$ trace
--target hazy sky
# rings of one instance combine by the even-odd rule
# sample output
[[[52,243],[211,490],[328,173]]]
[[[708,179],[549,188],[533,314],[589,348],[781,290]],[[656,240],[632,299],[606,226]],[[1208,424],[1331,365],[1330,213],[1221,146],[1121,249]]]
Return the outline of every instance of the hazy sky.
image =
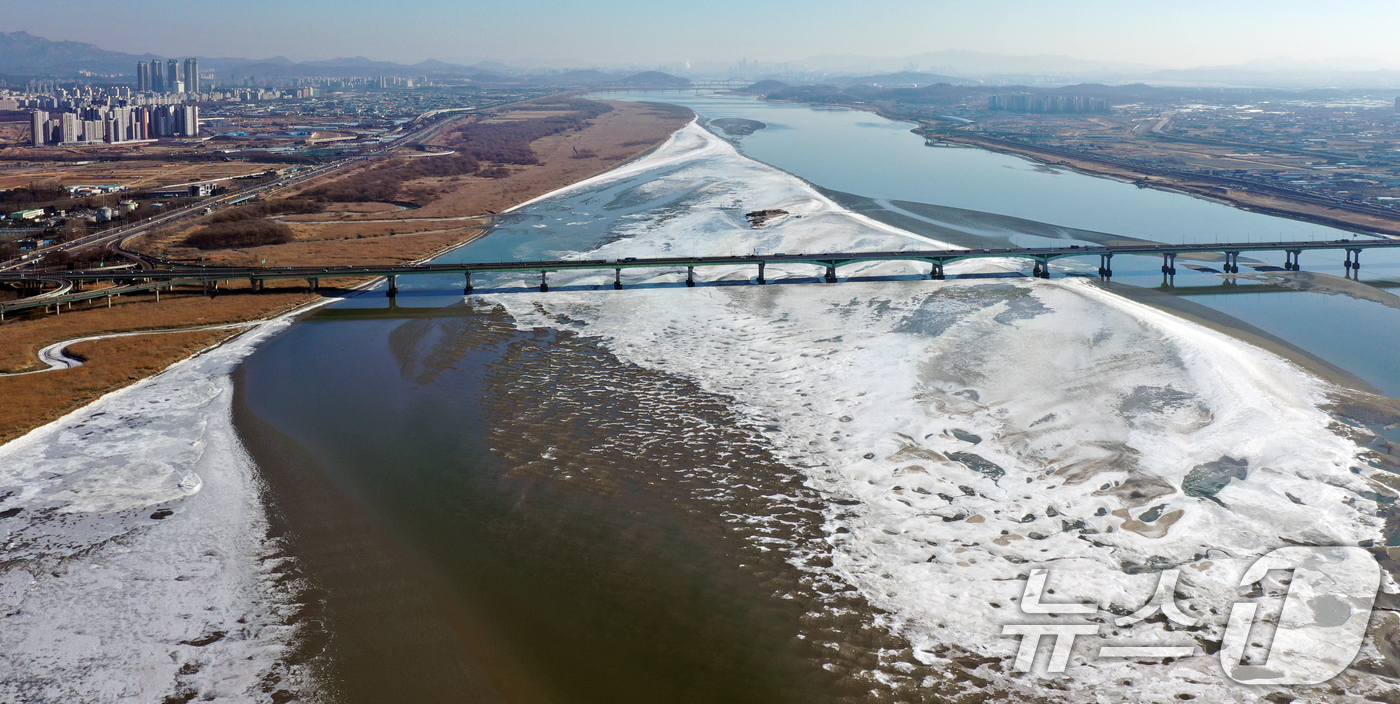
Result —
[[[50,38],[90,42],[108,49],[137,53],[263,58],[280,54],[298,60],[354,56],[413,63],[429,58],[585,65],[594,64],[734,61],[743,58],[792,62],[819,54],[845,53],[890,58],[946,49],[964,49],[1017,55],[1064,54],[1086,59],[1128,61],[1168,67],[1219,65],[1280,56],[1302,59],[1363,57],[1400,65],[1400,0],[1173,0],[1166,2],[1126,2],[1122,0],[703,0],[688,2],[633,0],[237,0],[229,2],[141,2],[125,0],[0,0],[0,31],[24,30]]]

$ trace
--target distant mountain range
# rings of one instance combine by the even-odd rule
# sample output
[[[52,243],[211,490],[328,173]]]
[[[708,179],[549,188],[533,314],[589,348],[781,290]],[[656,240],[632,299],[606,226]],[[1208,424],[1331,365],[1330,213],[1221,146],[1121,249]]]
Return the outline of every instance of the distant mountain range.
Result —
[[[848,54],[824,55],[790,63],[789,71],[803,76],[805,81],[843,86],[912,87],[942,83],[957,85],[1061,85],[1088,81],[1110,84],[1146,83],[1181,86],[1296,88],[1400,88],[1400,65],[1358,58],[1307,61],[1279,58],[1255,60],[1232,66],[1168,69],[1139,63],[1087,60],[1061,55],[1014,56],[961,50],[944,50],[885,60]],[[329,77],[418,76],[462,78],[481,83],[545,84],[587,87],[607,85],[683,86],[687,79],[656,71],[614,70],[533,71],[489,61],[468,65],[431,59],[412,65],[358,57],[298,62],[280,56],[263,59],[197,57],[203,70],[213,70],[221,79],[254,76],[289,78],[320,76]],[[171,57],[122,53],[79,42],[53,41],[21,32],[0,33],[0,75],[12,77],[41,76],[72,76],[82,72],[133,76],[137,62]],[[717,65],[679,73],[722,76],[730,69]],[[791,75],[751,76],[793,80]]]
[[[133,71],[137,61],[155,59],[154,55],[134,55],[104,50],[90,44],[67,41],[52,41],[22,32],[0,33],[0,73],[71,73],[84,69],[97,72],[110,72],[118,70]]]
[[[187,58],[183,56],[164,57],[151,54],[138,55],[105,50],[91,44],[67,41],[53,41],[22,32],[0,33],[0,74],[17,75],[64,75],[87,71],[102,74],[134,74],[137,62],[168,58]],[[465,77],[498,72],[503,66],[464,66],[429,59],[413,66],[360,57],[298,62],[279,56],[265,59],[197,57],[201,67],[231,77],[254,75],[281,77],[322,76],[346,77],[436,75],[447,75]]]
[[[1145,64],[1124,62],[1086,60],[1062,55],[1044,55],[1012,56],[963,50],[944,50],[890,59],[878,59],[847,54],[818,55],[792,64],[808,70],[872,74],[902,71],[926,71],[974,78],[995,75],[1044,75],[1115,74],[1146,73],[1160,68]]]
[[[840,85],[854,84],[857,79],[846,79],[837,75],[878,74],[858,81],[868,83],[896,83],[887,76],[910,76],[923,73],[942,75],[947,83],[958,84],[974,79],[979,82],[1003,85],[1021,83],[1050,84],[1089,80],[1105,83],[1125,83],[1141,82],[1166,85],[1221,87],[1309,88],[1325,87],[1348,88],[1400,88],[1400,64],[1361,58],[1348,58],[1308,61],[1280,57],[1252,60],[1237,65],[1171,69],[1139,63],[1087,60],[1061,55],[1012,56],[961,50],[948,50],[888,59],[877,59],[850,54],[817,56],[791,64],[804,71],[827,73],[824,82]],[[868,79],[887,78],[881,82]]]
[[[690,80],[655,71],[610,73],[594,70],[577,70],[561,72],[530,72],[494,62],[482,62],[468,66],[433,59],[410,65],[359,57],[299,62],[279,56],[266,59],[196,57],[202,70],[212,70],[222,79],[235,79],[250,76],[281,78],[314,77],[370,77],[381,76],[462,78],[481,83],[540,84],[587,87],[612,85],[636,87],[682,87],[690,84]],[[0,33],[0,74],[13,77],[36,76],[70,76],[83,71],[101,74],[134,76],[137,62],[186,57],[129,54],[105,50],[87,43],[49,40],[22,32]]]
[[[867,85],[883,87],[913,87],[943,83],[955,85],[977,85],[980,81],[925,72],[905,71],[894,73],[855,77],[843,77],[832,80],[831,83],[841,86],[856,85]]]

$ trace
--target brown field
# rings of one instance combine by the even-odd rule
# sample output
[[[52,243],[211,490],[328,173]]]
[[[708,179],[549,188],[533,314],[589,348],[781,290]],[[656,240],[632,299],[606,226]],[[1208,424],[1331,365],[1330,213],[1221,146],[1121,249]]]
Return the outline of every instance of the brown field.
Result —
[[[654,147],[691,119],[690,114],[633,103],[613,103],[614,110],[598,117],[580,131],[557,134],[531,143],[540,164],[510,167],[511,175],[498,179],[458,176],[410,184],[437,190],[436,198],[422,208],[408,209],[389,203],[330,203],[324,213],[278,218],[294,229],[293,242],[271,246],[201,252],[178,244],[195,225],[178,231],[155,233],[131,245],[175,258],[205,257],[209,261],[254,264],[266,258],[269,265],[318,264],[349,264],[416,261],[481,235],[489,220],[472,217],[501,211],[537,196],[603,172]],[[316,300],[303,281],[267,281],[267,290],[253,294],[248,282],[225,282],[212,299],[195,290],[162,294],[159,304],[148,293],[116,298],[110,310],[105,303],[81,304],[56,316],[37,312],[0,324],[0,371],[22,371],[39,367],[36,351],[55,342],[104,333],[229,323],[265,318]],[[90,361],[75,369],[0,379],[0,442],[7,441],[116,389],[148,376],[232,334],[227,330],[146,335],[80,344],[73,349]],[[127,177],[179,182],[190,169],[230,166],[226,164],[137,164],[148,172],[126,172]],[[363,283],[355,280],[322,280],[321,289]],[[541,117],[550,111],[513,111],[523,117]],[[232,164],[261,172],[266,165]],[[20,176],[21,186],[38,179]],[[71,183],[84,182],[84,177],[70,175]],[[445,218],[416,223],[420,218]],[[90,165],[97,170],[114,165]]]
[[[0,397],[7,399],[0,407],[0,443],[6,442],[90,402],[105,394],[132,384],[235,334],[234,330],[206,330],[100,340],[77,344],[70,348],[70,354],[89,360],[84,366],[58,372],[0,378]],[[54,378],[61,375],[62,383],[55,383]]]
[[[221,295],[210,298],[195,290],[163,293],[158,304],[150,293],[133,294],[114,299],[110,310],[102,300],[91,304],[79,303],[58,315],[46,314],[8,321],[0,326],[0,373],[10,373],[42,368],[37,359],[37,352],[45,346],[65,340],[106,333],[164,329],[185,326],[203,326],[254,320],[315,300],[303,290],[280,292],[272,290],[254,295]],[[35,376],[50,378],[64,377],[69,372],[54,372]]]
[[[289,221],[294,221],[298,219],[317,220],[327,219],[336,216],[363,216],[367,214],[394,212],[406,209],[402,206],[389,203],[333,203],[323,213],[301,216],[287,216],[282,219]]]
[[[27,143],[30,138],[30,127],[27,121],[7,121],[5,122],[0,122],[0,149],[13,145],[22,145]]]
[[[324,215],[292,216],[285,220],[293,231],[293,241],[282,244],[243,248],[203,251],[182,244],[182,239],[197,227],[152,233],[133,241],[130,246],[176,261],[193,261],[197,259],[206,263],[245,266],[261,265],[264,260],[269,267],[309,263],[333,265],[354,265],[393,262],[404,263],[423,259],[452,245],[469,241],[481,235],[490,220],[484,218],[414,221],[372,220],[332,221],[307,223],[294,218],[325,216]]]
[[[465,176],[420,179],[406,183],[406,190],[425,189],[435,193],[433,201],[420,208],[394,212],[381,217],[388,219],[408,219],[430,217],[449,217],[498,213],[534,197],[607,171],[657,145],[693,118],[688,110],[683,113],[644,103],[609,102],[614,111],[598,116],[583,132],[568,132],[543,138],[531,144],[540,161],[537,165],[509,165],[510,177],[500,179]],[[555,112],[519,110],[506,115],[544,117]],[[353,174],[341,172],[336,178],[344,178]],[[313,184],[305,184],[297,192],[311,188]],[[332,209],[345,209],[336,204]]]
[[[37,182],[58,182],[64,185],[122,185],[132,189],[164,186],[172,184],[225,179],[258,174],[280,165],[246,162],[117,161],[82,164],[48,164],[0,171],[0,190],[22,187]]]

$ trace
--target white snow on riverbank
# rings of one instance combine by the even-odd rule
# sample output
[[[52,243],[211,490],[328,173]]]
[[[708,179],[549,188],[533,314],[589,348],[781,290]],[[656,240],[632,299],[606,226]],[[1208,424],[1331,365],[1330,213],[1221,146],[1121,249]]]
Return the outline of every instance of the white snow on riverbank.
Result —
[[[550,294],[488,295],[529,328],[576,320],[626,362],[695,380],[706,390],[734,398],[736,409],[835,502],[828,514],[833,568],[883,611],[926,663],[965,651],[1004,661],[976,672],[1006,690],[1079,701],[1256,701],[1261,691],[1231,684],[1202,648],[1219,640],[1241,574],[1260,554],[1289,543],[1354,545],[1381,537],[1373,486],[1355,444],[1332,431],[1324,384],[1276,356],[1075,279],[849,282],[834,285],[653,287],[683,280],[683,272],[628,273],[628,290],[577,290],[571,284],[610,284],[611,275],[555,274]],[[628,176],[656,173],[643,188],[650,198],[675,202],[619,224],[613,240],[579,257],[874,250],[928,247],[930,242],[843,211],[794,177],[744,158],[722,141],[691,125],[651,156],[628,167]],[[1122,615],[1148,602],[1161,568],[1182,567],[1181,600],[1205,619],[1199,631],[1181,631],[1150,622],[1081,638],[1068,671],[1051,690],[1036,676],[1010,672],[1018,640],[999,635],[1004,624],[1033,622],[1015,606],[1030,568],[1049,568],[1056,601],[1091,601]],[[1195,645],[1197,654],[1168,664],[1094,659],[1100,645]],[[1354,694],[1388,691],[1381,679],[1351,671],[1335,681]],[[749,228],[742,213],[773,207],[794,214],[758,229]],[[705,278],[753,278],[755,271],[737,268]],[[910,265],[888,264],[877,274],[920,273]],[[1288,692],[1304,699],[1333,700],[1320,689]],[[871,273],[877,264],[842,268],[841,276]],[[588,197],[576,188],[543,205]],[[793,265],[787,275],[812,277],[818,269]],[[949,274],[997,263],[950,265]]]
[[[151,702],[184,696],[251,701],[269,701],[278,690],[305,691],[309,685],[278,662],[294,631],[287,618],[292,609],[276,545],[270,542],[257,477],[235,434],[231,420],[232,370],[260,341],[288,325],[286,320],[268,323],[0,447],[0,579],[0,702]]]

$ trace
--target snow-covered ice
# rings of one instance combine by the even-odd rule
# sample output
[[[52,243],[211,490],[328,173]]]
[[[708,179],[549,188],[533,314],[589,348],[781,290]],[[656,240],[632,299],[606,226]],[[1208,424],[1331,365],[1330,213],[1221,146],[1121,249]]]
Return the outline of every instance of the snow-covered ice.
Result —
[[[314,696],[314,685],[280,658],[294,635],[292,591],[276,541],[270,541],[259,481],[232,428],[230,371],[262,340],[289,324],[284,320],[266,324],[126,389],[120,390],[0,448],[0,558],[0,702],[149,702],[188,697],[267,701],[291,691]]]
[[[1336,432],[1326,411],[1329,387],[1288,361],[1224,335],[1110,293],[1084,279],[848,282],[833,285],[656,287],[643,284],[681,281],[684,272],[629,273],[628,290],[611,291],[611,274],[555,274],[552,293],[490,295],[524,326],[550,327],[569,319],[628,363],[688,378],[733,400],[737,410],[834,502],[828,516],[832,568],[882,611],[927,663],[960,651],[1007,661],[977,674],[1013,691],[1094,701],[1167,701],[1183,694],[1209,701],[1255,701],[1262,690],[1231,685],[1205,648],[1218,642],[1240,577],[1256,557],[1284,544],[1353,545],[1381,538],[1374,470],[1357,460],[1359,447]],[[586,191],[646,175],[633,195],[672,205],[620,219],[586,258],[739,252],[807,252],[927,248],[931,243],[843,210],[798,179],[746,158],[693,124],[648,158],[534,205],[542,211],[598,205]],[[1016,607],[1030,569],[1048,567],[1055,600],[1095,602],[1104,624],[1145,604],[1168,566],[1182,569],[1179,595],[1203,625],[1188,631],[1147,622],[1079,639],[1069,670],[1052,691],[1036,676],[1010,672],[1018,640],[1000,636],[1002,625],[1034,621]],[[1094,659],[1100,645],[1192,645],[1197,655],[1167,664]],[[1394,692],[1384,680],[1352,670],[1336,680],[1352,693]],[[753,230],[742,217],[747,210],[780,208],[794,215]],[[949,273],[1020,266],[971,262],[949,267]],[[753,278],[755,271],[736,268],[706,278]],[[879,273],[918,273],[910,265],[888,264]],[[1328,698],[1325,690],[1292,690],[1296,696]],[[793,267],[790,276],[814,277],[815,267]],[[841,276],[870,272],[868,265],[841,269]],[[1379,657],[1372,643],[1362,658]]]

